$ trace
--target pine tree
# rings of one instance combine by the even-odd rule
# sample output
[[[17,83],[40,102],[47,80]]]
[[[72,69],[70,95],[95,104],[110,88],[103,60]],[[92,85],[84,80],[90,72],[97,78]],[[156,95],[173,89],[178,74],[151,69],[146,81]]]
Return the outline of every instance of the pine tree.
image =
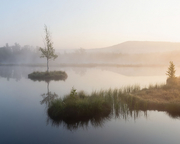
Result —
[[[44,58],[44,56],[47,60],[47,72],[49,72],[49,60],[52,59],[54,60],[59,56],[55,54],[55,49],[54,51],[53,45],[50,34],[49,30],[48,30],[46,25],[45,24],[44,28],[46,36],[45,37],[45,48],[41,48],[40,46],[39,50],[42,52],[41,57],[42,58]]]
[[[175,78],[175,74],[176,70],[175,71],[175,66],[172,61],[168,62],[170,63],[168,70],[166,74],[167,76],[168,74],[168,78]]]

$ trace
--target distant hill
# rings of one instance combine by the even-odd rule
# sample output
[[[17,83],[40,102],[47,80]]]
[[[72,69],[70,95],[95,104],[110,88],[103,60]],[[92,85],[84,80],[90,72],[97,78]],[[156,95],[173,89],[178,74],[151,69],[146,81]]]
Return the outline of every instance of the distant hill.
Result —
[[[103,48],[97,48],[89,49],[85,49],[86,52],[95,53],[104,53],[106,52],[115,53],[134,54],[143,53],[160,53],[174,51],[180,51],[180,43],[174,42],[164,42],[146,41],[128,41],[126,42],[125,42],[115,45]],[[66,53],[70,53],[78,51],[78,49],[57,49],[57,52],[63,53],[68,52]]]
[[[170,42],[161,42],[145,41],[128,41],[116,45],[104,48],[92,49],[87,50],[87,51],[92,52],[104,52],[127,53],[137,54],[138,53],[154,53],[161,52],[159,53],[165,52],[176,51],[180,51],[180,43]]]

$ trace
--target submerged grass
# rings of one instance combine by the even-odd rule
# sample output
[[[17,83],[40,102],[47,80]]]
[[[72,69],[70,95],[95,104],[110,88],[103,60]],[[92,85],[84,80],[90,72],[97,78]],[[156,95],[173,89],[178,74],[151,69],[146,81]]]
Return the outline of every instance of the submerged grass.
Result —
[[[35,71],[37,72],[34,72],[28,75],[28,79],[29,78],[33,80],[64,80],[68,77],[67,76],[66,72],[62,71],[57,71],[43,72]]]

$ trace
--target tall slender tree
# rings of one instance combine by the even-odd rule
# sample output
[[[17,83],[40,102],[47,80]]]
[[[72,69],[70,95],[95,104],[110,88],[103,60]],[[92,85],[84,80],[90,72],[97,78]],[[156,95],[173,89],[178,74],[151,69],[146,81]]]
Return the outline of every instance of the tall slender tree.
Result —
[[[40,47],[39,49],[41,52],[41,56],[39,57],[44,58],[44,56],[47,60],[47,72],[49,72],[49,60],[53,59],[54,60],[59,56],[55,54],[55,49],[53,47],[53,42],[52,42],[50,33],[46,25],[44,25],[44,27],[45,35],[46,35],[44,39],[44,43],[45,47],[43,48]]]

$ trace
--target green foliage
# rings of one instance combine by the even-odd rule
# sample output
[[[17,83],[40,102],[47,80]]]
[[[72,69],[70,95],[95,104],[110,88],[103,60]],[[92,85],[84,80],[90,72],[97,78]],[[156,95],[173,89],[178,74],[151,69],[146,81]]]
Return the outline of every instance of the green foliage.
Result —
[[[72,88],[70,94],[71,97],[75,97],[77,95],[76,88],[75,90],[73,86]]]
[[[175,78],[175,74],[176,70],[175,71],[175,66],[172,61],[168,62],[170,63],[168,70],[166,74],[168,77],[169,78]]]

